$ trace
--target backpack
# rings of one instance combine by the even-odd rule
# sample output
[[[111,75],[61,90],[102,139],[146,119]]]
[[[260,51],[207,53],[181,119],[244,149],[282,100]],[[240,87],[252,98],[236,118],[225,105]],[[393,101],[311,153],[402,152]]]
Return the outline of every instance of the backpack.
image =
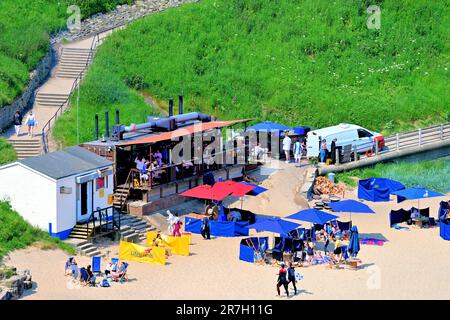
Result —
[[[103,279],[102,282],[101,286],[104,287],[110,287],[110,284],[108,280],[107,279]]]

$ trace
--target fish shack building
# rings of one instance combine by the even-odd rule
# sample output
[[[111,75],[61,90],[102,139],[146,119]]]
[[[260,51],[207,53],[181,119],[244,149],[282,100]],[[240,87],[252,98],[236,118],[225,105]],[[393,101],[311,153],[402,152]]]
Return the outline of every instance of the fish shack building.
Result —
[[[112,197],[114,191],[113,170],[113,163],[105,158],[97,155],[79,146],[75,146],[59,151],[14,162],[0,167],[0,199],[9,201],[14,209],[26,220],[31,224],[49,232],[53,236],[65,239],[71,234],[76,237],[78,225],[94,224],[89,228],[85,228],[82,232],[92,232],[94,228],[101,228],[101,231],[113,231],[120,227],[113,218]]]

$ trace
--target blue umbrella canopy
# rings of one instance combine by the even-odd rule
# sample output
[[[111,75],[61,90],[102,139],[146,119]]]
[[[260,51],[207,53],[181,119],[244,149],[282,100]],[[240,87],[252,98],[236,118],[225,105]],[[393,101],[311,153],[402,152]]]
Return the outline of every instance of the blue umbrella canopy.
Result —
[[[352,226],[350,230],[351,233],[348,247],[348,251],[351,255],[352,257],[356,257],[358,253],[360,250],[359,237],[358,230],[356,226]]]
[[[268,190],[268,189],[265,188],[258,185],[246,182],[241,182],[239,183],[251,186],[254,186],[255,188],[249,192],[248,191],[247,195],[256,196]]]
[[[418,199],[437,197],[443,196],[445,195],[419,186],[416,187],[414,187],[406,189],[393,192],[392,193],[392,194],[397,195],[397,202],[399,203],[405,200],[420,200]]]
[[[358,201],[352,199],[348,199],[330,203],[329,206],[331,207],[334,212],[339,212],[358,213],[376,213],[368,206]]]
[[[285,131],[291,129],[290,127],[280,124],[269,121],[265,121],[252,126],[251,126],[247,128],[247,131],[266,131],[268,132],[273,131]]]
[[[288,236],[288,233],[302,225],[295,223],[275,217],[270,218],[262,219],[255,223],[251,225],[247,226],[247,228],[256,230],[259,232],[263,231],[267,231],[277,233],[283,236]]]
[[[320,210],[314,209],[307,209],[298,212],[286,217],[287,218],[292,219],[309,222],[319,224],[324,224],[329,221],[334,220],[339,217],[334,215]]]

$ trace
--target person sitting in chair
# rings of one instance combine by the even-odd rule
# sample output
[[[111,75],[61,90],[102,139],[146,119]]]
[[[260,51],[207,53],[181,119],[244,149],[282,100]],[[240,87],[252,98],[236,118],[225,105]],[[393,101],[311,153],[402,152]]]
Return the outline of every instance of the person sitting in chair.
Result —
[[[122,277],[126,277],[127,264],[123,261],[122,260],[119,270],[116,272],[111,272],[111,275],[114,281],[119,281]]]
[[[236,222],[237,221],[241,221],[242,219],[241,213],[238,211],[234,210],[230,212],[227,217],[227,220],[230,221]]]
[[[74,258],[75,257],[70,257],[66,263],[65,268],[65,275],[72,275],[74,271],[74,267],[75,269],[77,266],[77,264]]]

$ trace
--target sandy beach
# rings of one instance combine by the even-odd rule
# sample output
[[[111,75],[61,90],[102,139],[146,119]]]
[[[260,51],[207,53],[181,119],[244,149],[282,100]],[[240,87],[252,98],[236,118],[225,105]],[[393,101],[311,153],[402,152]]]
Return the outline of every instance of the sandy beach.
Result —
[[[190,257],[171,256],[165,266],[152,265],[130,262],[128,283],[113,283],[110,288],[74,286],[64,275],[64,264],[69,255],[59,250],[44,251],[33,247],[11,253],[5,262],[21,270],[30,268],[35,283],[33,289],[27,292],[23,299],[175,299],[287,299],[285,295],[278,297],[275,290],[277,267],[254,265],[239,260],[239,245],[241,238],[215,238],[209,241],[203,239],[198,235],[193,235]],[[389,210],[403,207],[408,208],[418,203],[413,201],[399,204],[391,196],[391,201],[378,203],[366,202],[377,214],[353,214],[352,219],[361,234],[377,232],[389,240],[382,246],[362,245],[358,257],[363,261],[358,270],[342,269],[329,269],[324,264],[297,268],[305,277],[297,285],[302,292],[288,299],[450,299],[450,246],[450,242],[439,238],[439,228],[423,229],[396,230],[389,227]],[[290,164],[282,164],[263,180],[261,185],[267,187],[268,191],[257,197],[244,197],[243,208],[257,213],[284,217],[307,207],[307,201],[298,196],[298,188],[303,182],[305,170]],[[421,208],[430,207],[430,215],[436,217],[440,200],[449,200],[448,196],[420,201]],[[76,257],[80,266],[90,265],[90,258]],[[347,190],[345,198],[356,198],[356,190]],[[110,248],[112,257],[118,254],[118,245]],[[344,222],[348,220],[348,214],[338,214]],[[309,227],[309,223],[303,223],[304,227]]]

